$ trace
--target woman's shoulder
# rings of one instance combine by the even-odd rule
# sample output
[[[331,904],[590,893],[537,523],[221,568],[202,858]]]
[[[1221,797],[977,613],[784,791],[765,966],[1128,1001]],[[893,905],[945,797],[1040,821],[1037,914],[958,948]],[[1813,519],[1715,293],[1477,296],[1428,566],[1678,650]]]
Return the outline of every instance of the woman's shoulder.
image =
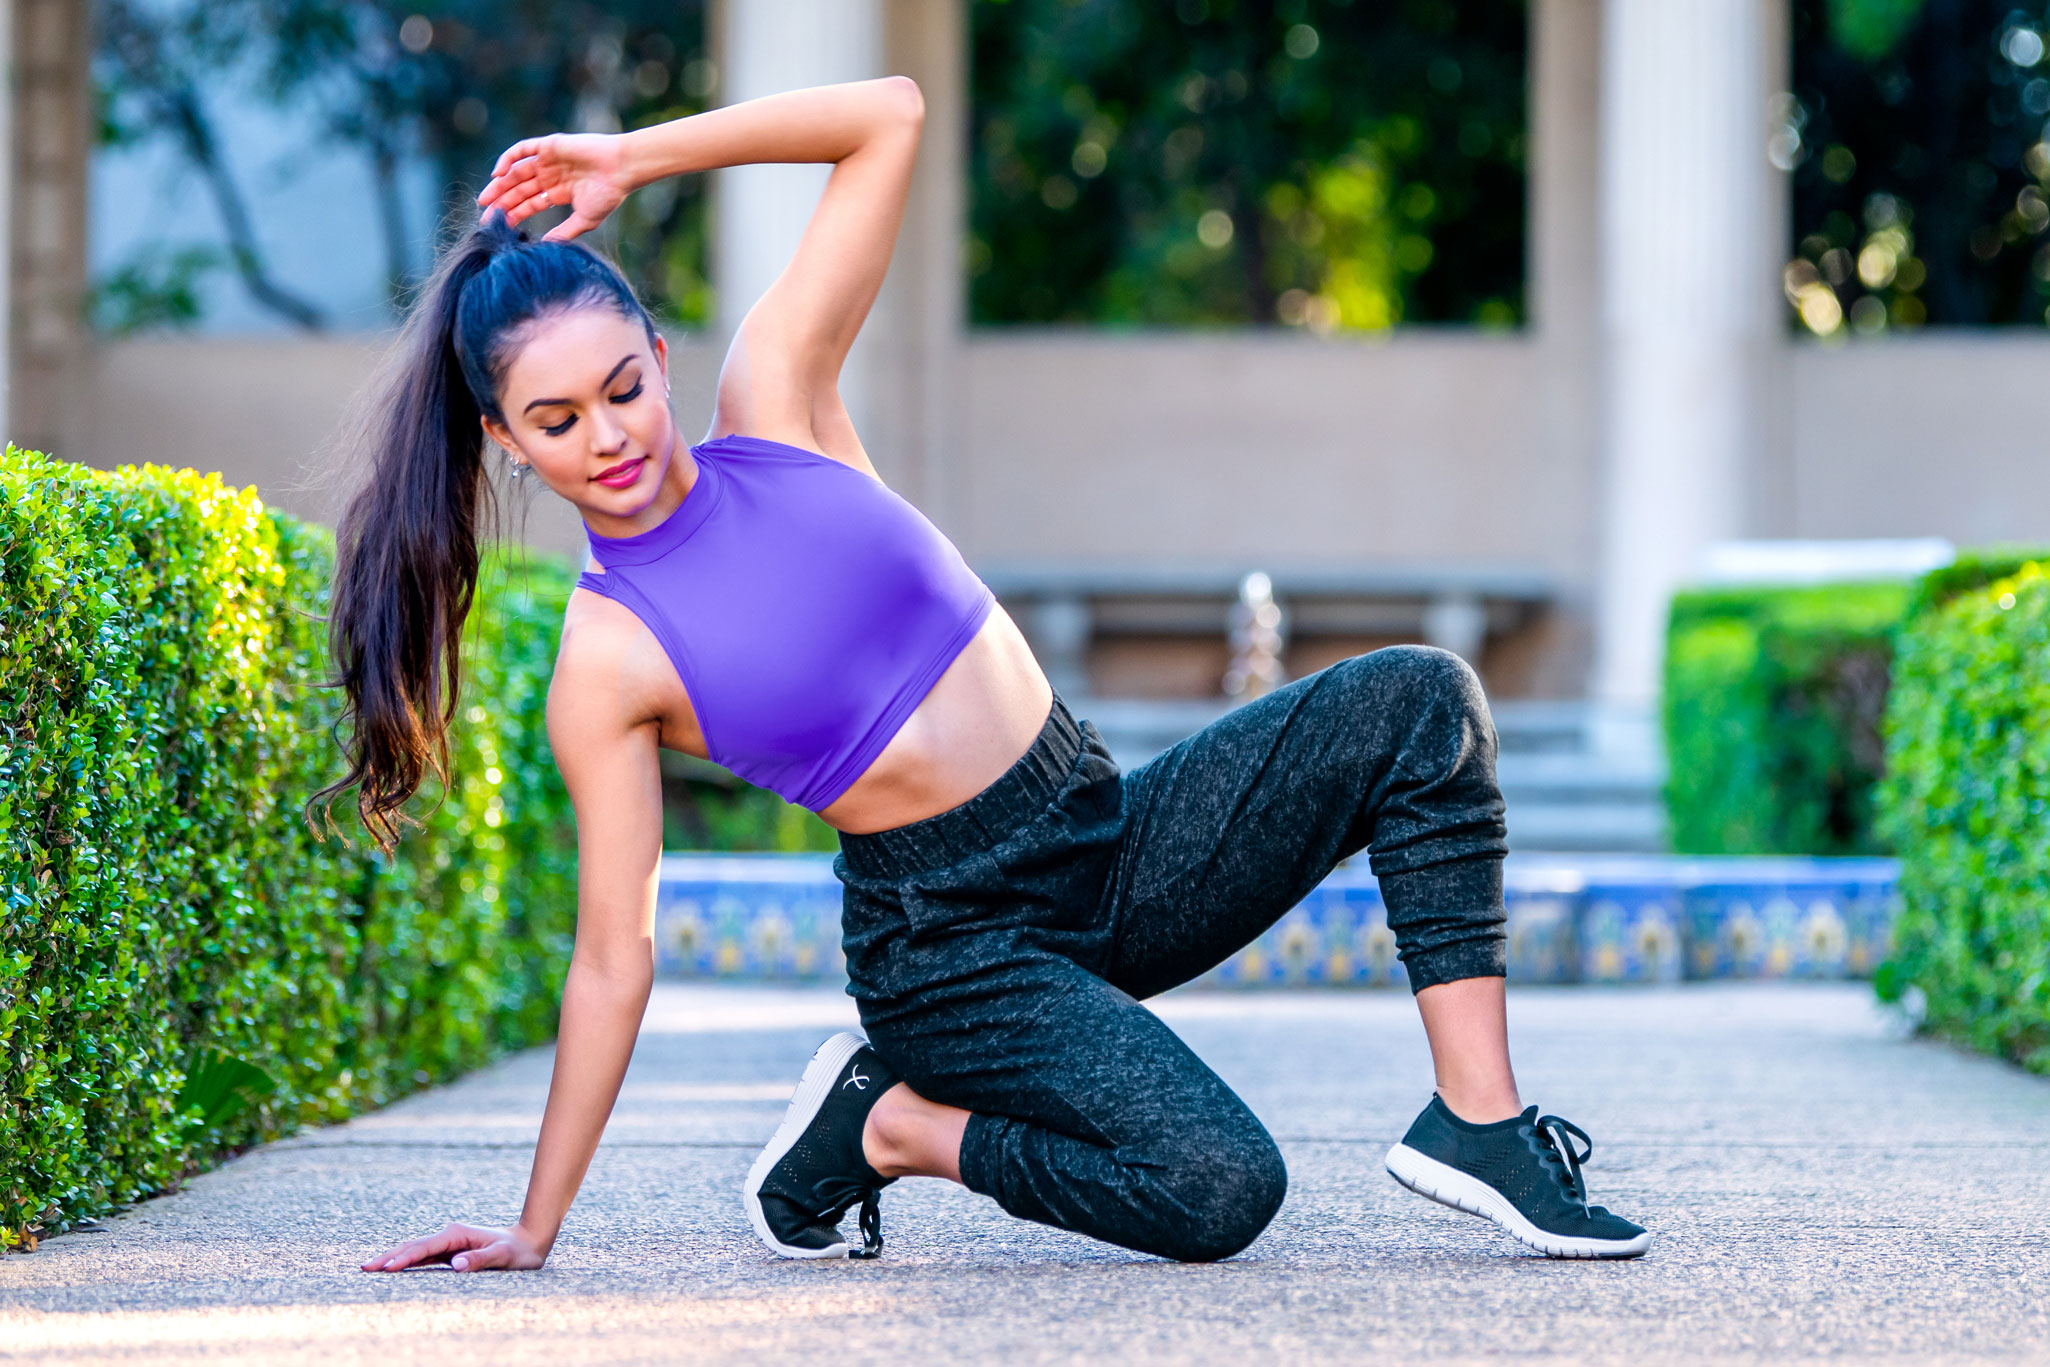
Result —
[[[689,719],[687,730],[695,730],[694,714],[676,670],[650,629],[627,607],[595,592],[582,589],[570,595],[549,695],[549,723],[552,736],[562,729],[584,739],[636,728],[654,719],[671,725]]]
[[[556,697],[565,693],[602,702],[620,691],[616,685],[635,654],[640,638],[647,630],[629,609],[609,598],[581,586],[571,594],[565,611],[551,689],[551,711]]]

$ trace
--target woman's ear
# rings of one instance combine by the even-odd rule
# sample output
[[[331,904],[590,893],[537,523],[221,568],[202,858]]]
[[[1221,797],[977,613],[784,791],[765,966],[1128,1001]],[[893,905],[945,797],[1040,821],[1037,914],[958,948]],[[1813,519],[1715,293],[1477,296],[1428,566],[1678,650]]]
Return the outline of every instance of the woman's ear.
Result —
[[[486,415],[480,415],[480,423],[487,438],[505,451],[516,460],[522,460],[523,456],[513,438],[509,429],[503,422]]]
[[[669,392],[670,384],[668,369],[668,352],[665,338],[659,332],[654,335],[653,347],[658,369],[664,382],[665,393]]]

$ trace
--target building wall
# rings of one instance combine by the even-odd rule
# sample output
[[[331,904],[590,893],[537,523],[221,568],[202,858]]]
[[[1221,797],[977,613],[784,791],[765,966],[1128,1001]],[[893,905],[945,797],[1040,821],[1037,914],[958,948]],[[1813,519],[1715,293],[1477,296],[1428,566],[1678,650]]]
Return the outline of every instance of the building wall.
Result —
[[[1579,470],[1551,468],[1541,436],[1527,420],[1537,397],[1539,347],[1529,339],[1418,332],[1380,343],[1255,334],[1197,336],[984,335],[967,342],[959,413],[966,435],[947,511],[968,554],[1011,559],[1040,557],[1443,562],[1495,561],[1542,566],[1567,579],[1585,574],[1584,547],[1559,534],[1589,493]]]
[[[1537,0],[1533,7],[1530,326],[1512,336],[1420,328],[1377,339],[1318,340],[1282,332],[1104,333],[1052,330],[962,332],[959,244],[966,123],[961,7],[886,0],[886,65],[919,78],[928,103],[927,140],[890,279],[860,347],[867,439],[879,469],[977,559],[1148,559],[1485,565],[1538,568],[1558,587],[1560,608],[1511,646],[1519,691],[1573,697],[1587,686],[1589,606],[1600,576],[1597,511],[1603,506],[1599,88],[1603,8],[1599,0]],[[1749,535],[1838,537],[1942,534],[1962,542],[2050,539],[2050,466],[2038,453],[2033,393],[2050,362],[2050,337],[2036,334],[1927,334],[1861,346],[1770,341],[1745,513]],[[385,344],[381,339],[270,337],[103,342],[34,399],[64,398],[65,419],[49,439],[59,453],[100,465],[147,458],[219,471],[290,511],[332,521],[351,472],[333,437]],[[676,397],[685,433],[705,431],[720,348],[716,338],[674,338]],[[525,524],[536,544],[571,551],[582,539],[569,509],[543,494]]]
[[[1545,570],[1571,601],[1597,571],[1587,523],[1599,490],[1592,460],[1561,448],[1547,424],[1549,356],[1533,339],[1414,331],[1377,344],[1247,335],[1117,337],[1063,333],[977,334],[958,349],[959,387],[947,399],[947,425],[960,434],[927,508],[972,559],[1150,558],[1520,565]],[[1800,537],[1946,536],[1961,543],[2050,540],[2050,477],[2038,397],[2050,375],[2050,337],[1931,333],[1865,345],[1786,344],[1778,353],[1787,445],[1771,515],[1777,530]],[[376,370],[379,340],[138,339],[96,347],[64,454],[102,465],[148,460],[218,471],[291,512],[331,521],[351,467],[335,439],[354,394]],[[673,353],[682,430],[698,436],[708,422],[719,351],[708,341],[678,338]],[[530,512],[531,540],[564,551],[580,544],[574,516],[544,495]],[[1572,691],[1558,671],[1539,670],[1538,692]],[[878,465],[894,480],[899,452],[877,449]]]
[[[1781,359],[1789,385],[1790,477],[1785,481],[1788,525],[1792,535],[1817,538],[1940,535],[1965,545],[2007,540],[2050,543],[2050,442],[2042,418],[2044,393],[2050,389],[2050,337],[2033,330],[2002,333],[1945,330],[1839,346],[1801,343],[1788,346]]]
[[[233,487],[255,486],[269,504],[299,516],[333,524],[363,471],[361,445],[350,438],[392,344],[387,337],[157,338],[104,342],[91,349],[67,428],[53,453],[100,467],[151,461],[218,473]],[[719,352],[704,341],[673,337],[671,351],[675,401],[683,431],[696,439],[709,421]],[[566,503],[539,490],[526,504],[523,529],[530,544],[575,554],[584,546],[580,522]]]

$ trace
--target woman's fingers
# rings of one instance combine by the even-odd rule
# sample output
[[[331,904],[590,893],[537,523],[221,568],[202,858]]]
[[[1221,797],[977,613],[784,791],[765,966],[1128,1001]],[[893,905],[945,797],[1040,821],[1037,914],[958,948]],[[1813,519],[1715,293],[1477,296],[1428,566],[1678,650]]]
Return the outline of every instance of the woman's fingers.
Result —
[[[568,241],[596,227],[602,220],[602,216],[589,215],[580,209],[575,209],[568,218],[544,235],[543,241]]]
[[[502,198],[494,207],[505,215],[510,225],[516,226],[544,206],[549,193],[537,187],[519,191]]]
[[[433,1259],[445,1257],[454,1243],[450,1236],[444,1235],[412,1241],[385,1257],[382,1270],[397,1271]]]
[[[506,1268],[513,1264],[517,1252],[509,1242],[502,1239],[473,1250],[456,1254],[451,1260],[451,1265],[456,1271],[467,1272]]]
[[[540,179],[539,169],[530,161],[516,168],[512,174],[491,181],[477,199],[481,211],[486,211],[495,206],[503,208],[507,200],[533,191]]]
[[[501,201],[498,207],[514,225],[547,208],[572,204],[576,192],[573,187],[559,182],[532,182],[520,192]]]
[[[361,1265],[365,1271],[396,1271],[411,1265],[426,1256],[423,1246],[430,1241],[416,1240],[402,1245]]]
[[[452,1224],[436,1235],[415,1240],[362,1265],[363,1270],[393,1272],[424,1264],[447,1262],[455,1271],[468,1272],[496,1269],[531,1269],[543,1266],[547,1252],[517,1230]]]
[[[537,155],[547,138],[531,138],[519,141],[502,153],[494,165],[491,175],[493,179],[504,176],[515,164],[523,159]]]
[[[398,1271],[424,1262],[445,1259],[452,1253],[488,1241],[490,1236],[468,1227],[451,1224],[438,1234],[410,1241],[362,1265],[365,1271]]]

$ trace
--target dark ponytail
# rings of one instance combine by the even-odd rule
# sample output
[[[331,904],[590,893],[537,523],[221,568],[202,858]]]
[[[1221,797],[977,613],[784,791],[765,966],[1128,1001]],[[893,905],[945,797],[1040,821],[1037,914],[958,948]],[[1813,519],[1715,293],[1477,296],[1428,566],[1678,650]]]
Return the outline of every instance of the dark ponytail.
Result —
[[[493,512],[480,417],[501,418],[496,392],[524,324],[589,303],[610,306],[654,332],[652,322],[616,269],[577,243],[531,243],[495,212],[445,252],[402,334],[369,424],[367,481],[341,520],[329,621],[331,652],[346,702],[342,723],[348,772],[308,804],[325,821],[333,799],[355,787],[360,819],[380,848],[392,849],[402,829],[404,806],[429,774],[448,778],[448,733],[461,685],[460,638],[478,580],[480,530]]]

